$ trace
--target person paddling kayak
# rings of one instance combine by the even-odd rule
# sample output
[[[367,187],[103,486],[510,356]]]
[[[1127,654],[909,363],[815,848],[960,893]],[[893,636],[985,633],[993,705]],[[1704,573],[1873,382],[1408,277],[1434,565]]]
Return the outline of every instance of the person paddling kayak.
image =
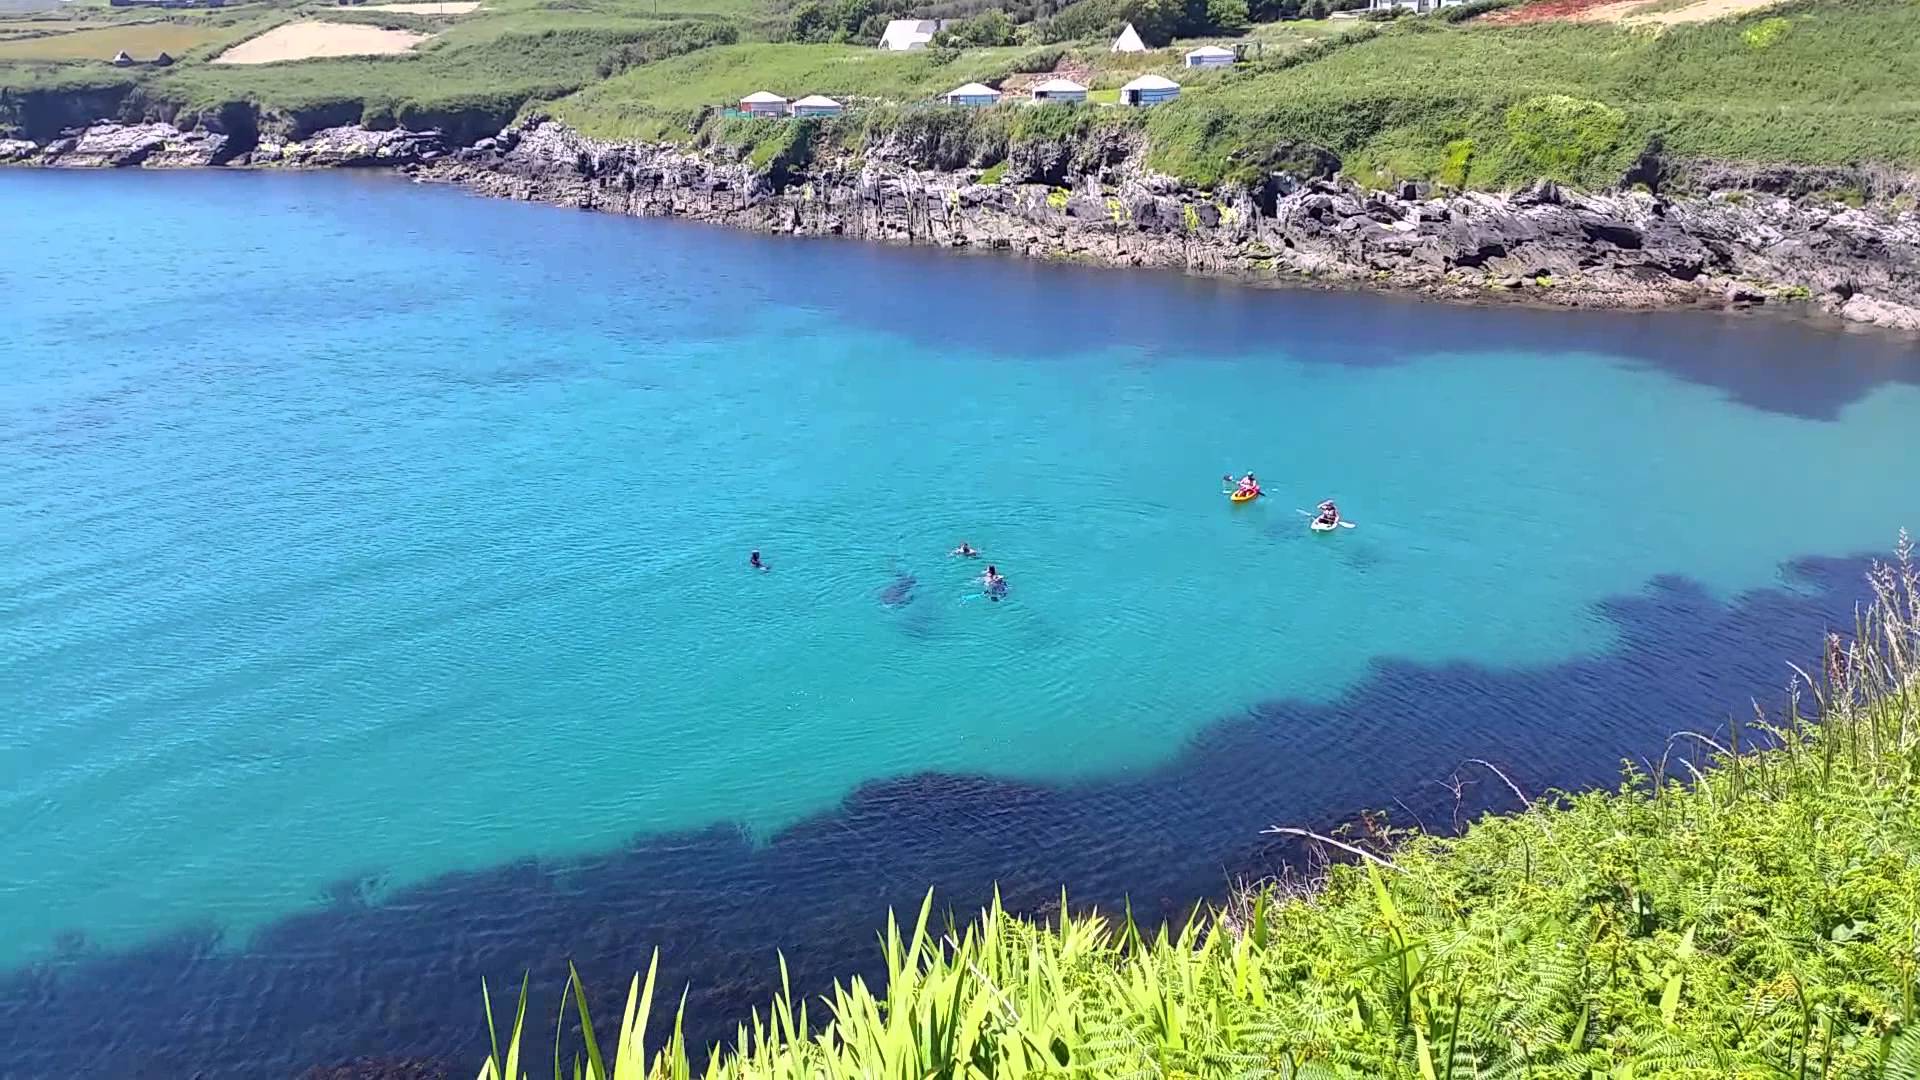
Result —
[[[1318,505],[1318,515],[1315,519],[1315,523],[1324,526],[1333,526],[1339,524],[1340,520],[1339,512],[1333,500],[1327,500]]]

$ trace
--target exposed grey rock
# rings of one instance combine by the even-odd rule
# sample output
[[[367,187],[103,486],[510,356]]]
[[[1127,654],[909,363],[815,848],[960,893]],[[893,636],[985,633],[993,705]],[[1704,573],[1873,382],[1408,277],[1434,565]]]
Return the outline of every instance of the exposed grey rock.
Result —
[[[1857,294],[1847,299],[1838,311],[1841,315],[1852,320],[1890,328],[1911,331],[1920,331],[1920,306],[1878,299],[1861,294]]]
[[[214,163],[227,141],[227,136],[200,131],[183,132],[167,123],[123,124],[103,122],[91,125],[71,137],[51,143],[40,152],[39,163],[61,167],[94,168],[141,166],[158,167],[203,167]]]
[[[1308,166],[1204,192],[1147,169],[1137,136],[1120,133],[1090,140],[1016,147],[1001,183],[982,185],[961,147],[917,143],[874,148],[860,160],[828,157],[756,170],[742,160],[674,145],[620,144],[588,139],[558,123],[535,116],[467,149],[451,149],[437,132],[331,127],[296,142],[267,137],[244,154],[227,155],[228,135],[161,124],[95,124],[43,146],[0,140],[0,162],[101,167],[228,164],[267,167],[387,166],[491,194],[633,215],[684,217],[768,231],[1007,251],[1028,256],[1315,282],[1395,286],[1466,300],[1504,289],[1540,302],[1597,307],[1760,303],[1777,296],[1805,297],[1849,319],[1920,330],[1920,214],[1850,207],[1823,196],[1787,197],[1800,189],[1827,191],[1837,180],[1853,180],[1871,191],[1905,191],[1903,174],[1865,170],[1723,173],[1747,186],[1746,194],[1669,198],[1646,190],[1582,194],[1547,181],[1515,194],[1441,193],[1415,182],[1386,192],[1365,191],[1337,172],[1339,159],[1310,147],[1278,146],[1271,155]],[[1647,167],[1665,178],[1679,166],[1658,160]],[[1709,172],[1695,162],[1688,176],[1694,185]],[[1771,185],[1782,195],[1752,194]]]
[[[976,173],[922,170],[869,157],[856,172],[839,162],[817,161],[774,182],[745,164],[668,145],[621,145],[588,139],[555,122],[531,121],[496,138],[494,147],[462,150],[415,172],[423,178],[463,183],[487,193],[635,215],[679,216],[785,233],[837,235],[1201,272],[1412,287],[1441,297],[1474,298],[1501,287],[1542,302],[1603,308],[1760,301],[1772,294],[1800,289],[1846,317],[1905,327],[1920,310],[1920,218],[1770,198],[1670,200],[1645,192],[1577,193],[1546,182],[1507,197],[1477,191],[1437,198],[1417,184],[1392,192],[1366,192],[1343,178],[1273,178],[1252,189],[1231,185],[1204,193],[1142,168],[1138,146],[1111,142],[1085,149],[1047,143],[1017,152],[1002,184],[980,185]]]
[[[448,147],[438,131],[417,132],[404,129],[374,131],[356,126],[326,128],[299,142],[264,143],[254,151],[250,164],[269,164],[309,168],[413,165],[443,155]]]

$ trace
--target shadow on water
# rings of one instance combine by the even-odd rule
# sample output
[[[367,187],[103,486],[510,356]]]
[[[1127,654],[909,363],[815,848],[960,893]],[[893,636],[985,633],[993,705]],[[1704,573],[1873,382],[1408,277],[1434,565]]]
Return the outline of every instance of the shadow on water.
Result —
[[[1267,288],[1170,272],[1123,271],[1046,263],[986,253],[960,258],[951,251],[878,246],[835,238],[772,238],[686,222],[628,220],[646,243],[692,262],[683,248],[697,246],[704,259],[750,260],[761,269],[760,300],[809,306],[842,321],[935,347],[1002,352],[1012,343],[1024,356],[1071,355],[1106,349],[1130,349],[1148,357],[1243,356],[1264,346],[1308,362],[1383,366],[1437,353],[1494,351],[1551,356],[1584,353],[1615,356],[1722,392],[1745,406],[1825,421],[1884,384],[1920,385],[1920,338],[1819,317],[1763,312],[1672,311],[1628,312],[1550,309],[1500,302],[1485,305],[1441,304],[1403,294],[1289,287]],[[869,298],[898,295],[902,279],[914,281],[914,304],[871,303]],[[789,287],[795,281],[823,284],[800,292]]]
[[[1529,789],[1609,784],[1622,757],[1656,756],[1672,730],[1709,727],[1786,684],[1784,660],[1813,651],[1826,626],[1849,624],[1865,560],[1814,559],[1790,567],[1791,584],[1719,602],[1687,579],[1663,578],[1601,607],[1620,632],[1618,648],[1603,656],[1521,671],[1383,660],[1343,698],[1325,705],[1275,700],[1220,720],[1152,772],[1060,787],[954,775],[918,775],[864,785],[835,810],[799,823],[758,845],[732,827],[637,838],[623,848],[581,858],[524,861],[437,878],[370,899],[366,883],[348,881],[330,892],[326,907],[279,920],[233,951],[208,927],[127,951],[97,950],[70,934],[62,959],[0,976],[0,1026],[9,1033],[0,1075],[235,1078],[289,1075],[306,1066],[374,1055],[469,1076],[484,1045],[479,983],[508,989],[530,970],[539,1011],[551,1016],[571,956],[603,998],[602,1011],[657,944],[669,986],[695,979],[688,1007],[697,1038],[717,1039],[776,986],[776,950],[785,950],[801,993],[874,966],[874,935],[888,905],[913,905],[929,885],[962,910],[981,903],[996,880],[1015,909],[1048,911],[1064,882],[1078,901],[1108,905],[1129,894],[1140,912],[1178,919],[1195,898],[1219,893],[1229,873],[1267,871],[1293,853],[1259,835],[1269,823],[1327,824],[1373,806],[1443,824],[1453,800],[1439,784],[1467,756],[1492,758]],[[1473,787],[1474,809],[1497,804],[1498,784]]]

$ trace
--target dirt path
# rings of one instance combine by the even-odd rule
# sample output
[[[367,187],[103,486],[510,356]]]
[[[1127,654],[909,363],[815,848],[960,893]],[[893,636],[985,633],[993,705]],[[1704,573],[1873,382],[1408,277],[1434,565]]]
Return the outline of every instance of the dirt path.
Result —
[[[1701,22],[1738,15],[1772,6],[1781,0],[1700,0],[1698,2],[1675,9],[1628,17],[1627,22],[1637,25],[1654,25],[1667,26]]]
[[[280,26],[230,48],[212,62],[218,64],[262,64],[325,57],[403,53],[429,39],[430,35],[358,24],[342,24],[308,21]]]
[[[1739,15],[1771,6],[1782,0],[1696,0],[1675,5],[1671,0],[1538,0],[1519,6],[1485,16],[1488,22],[1520,23],[1550,20],[1609,23],[1624,25],[1660,27],[1702,22]]]

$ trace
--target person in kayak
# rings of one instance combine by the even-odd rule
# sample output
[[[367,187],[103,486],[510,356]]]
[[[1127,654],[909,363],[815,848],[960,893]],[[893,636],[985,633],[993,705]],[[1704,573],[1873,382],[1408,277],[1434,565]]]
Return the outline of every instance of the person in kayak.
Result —
[[[957,557],[975,558],[979,556],[980,552],[976,549],[972,548],[969,543],[963,540],[957,548],[953,550],[950,554]]]
[[[1333,525],[1338,524],[1340,517],[1335,503],[1331,500],[1325,500],[1318,507],[1319,514],[1315,522],[1322,525]]]
[[[1240,493],[1256,495],[1261,494],[1261,489],[1253,473],[1248,472],[1239,480],[1238,489]]]
[[[1005,577],[998,572],[995,566],[989,565],[982,577],[983,589],[987,596],[997,602],[1007,592],[1007,583]]]
[[[756,549],[750,553],[750,567],[757,570],[765,571],[770,569],[763,561],[760,551]]]

